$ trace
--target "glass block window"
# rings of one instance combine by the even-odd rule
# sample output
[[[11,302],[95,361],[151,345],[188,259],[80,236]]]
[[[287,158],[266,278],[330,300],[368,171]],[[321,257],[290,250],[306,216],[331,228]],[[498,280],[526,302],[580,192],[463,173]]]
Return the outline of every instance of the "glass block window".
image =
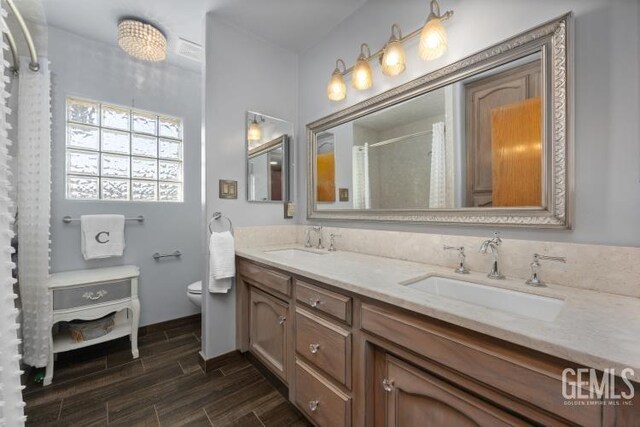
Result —
[[[179,118],[77,98],[67,98],[66,135],[66,199],[87,200],[183,202],[183,121]]]

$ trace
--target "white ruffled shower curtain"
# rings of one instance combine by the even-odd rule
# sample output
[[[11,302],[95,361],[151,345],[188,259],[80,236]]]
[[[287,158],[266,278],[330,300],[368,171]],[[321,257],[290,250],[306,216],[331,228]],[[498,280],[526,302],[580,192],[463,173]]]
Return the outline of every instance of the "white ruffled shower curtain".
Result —
[[[13,291],[12,268],[11,255],[13,251],[11,244],[13,216],[11,212],[13,203],[10,197],[11,179],[9,147],[8,128],[7,116],[9,112],[7,105],[8,92],[5,87],[9,82],[5,75],[5,57],[7,46],[2,37],[0,44],[2,51],[2,59],[0,63],[0,76],[2,76],[2,86],[0,96],[0,425],[15,426],[24,425],[25,420],[20,378],[20,357],[18,349],[19,341],[17,337],[18,324],[17,320],[18,312],[14,303],[16,296]],[[2,32],[6,31],[4,20],[0,18],[0,25]],[[7,14],[0,5],[0,12],[4,18]]]
[[[446,167],[445,122],[437,122],[432,125],[432,147],[430,181],[429,208],[447,208],[446,198],[447,174]]]
[[[36,72],[29,71],[27,58],[21,60],[19,83],[18,116],[18,186],[19,285],[23,312],[23,339],[24,363],[36,367],[46,366],[49,352],[51,309],[46,283],[49,276],[50,242],[51,164],[51,121],[50,98],[50,75],[47,58],[40,58],[40,70]]]
[[[366,143],[362,146],[354,146],[352,149],[352,158],[353,208],[356,209],[370,209],[371,205],[369,175],[368,144]]]

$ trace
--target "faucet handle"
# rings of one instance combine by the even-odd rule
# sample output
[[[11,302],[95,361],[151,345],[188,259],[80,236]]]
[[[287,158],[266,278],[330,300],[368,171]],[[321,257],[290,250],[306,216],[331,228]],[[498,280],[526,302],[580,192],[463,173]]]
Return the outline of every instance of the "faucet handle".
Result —
[[[334,237],[342,237],[341,235],[333,233],[331,233],[330,236],[330,245],[328,249],[328,251],[332,252],[336,251],[335,243],[334,239],[336,238]]]
[[[453,271],[460,274],[469,274],[470,270],[466,267],[465,263],[466,259],[465,250],[464,246],[448,246],[447,245],[443,246],[443,250],[458,250],[459,266]]]
[[[561,257],[541,255],[537,253],[534,253],[532,263],[530,264],[531,270],[531,277],[525,283],[532,286],[539,287],[546,287],[546,284],[542,281],[540,277],[541,265],[540,261],[543,260],[558,262],[566,263],[566,257]]]

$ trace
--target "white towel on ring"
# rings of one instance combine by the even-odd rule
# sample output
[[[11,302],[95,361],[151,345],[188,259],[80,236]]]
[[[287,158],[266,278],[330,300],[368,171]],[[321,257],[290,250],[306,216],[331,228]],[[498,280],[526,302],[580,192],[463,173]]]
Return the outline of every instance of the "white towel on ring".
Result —
[[[226,293],[231,288],[235,274],[235,257],[234,236],[228,231],[220,233],[215,232],[211,234],[209,245],[210,264],[209,267],[209,291],[212,293]]]

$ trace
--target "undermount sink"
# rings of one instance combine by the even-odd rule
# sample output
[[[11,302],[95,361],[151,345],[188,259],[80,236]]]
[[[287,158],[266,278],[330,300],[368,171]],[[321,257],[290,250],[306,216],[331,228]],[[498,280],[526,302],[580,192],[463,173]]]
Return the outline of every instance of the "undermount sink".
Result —
[[[310,250],[298,248],[289,248],[285,249],[282,249],[266,251],[264,252],[267,254],[280,256],[287,259],[315,257],[325,255],[326,253]]]
[[[410,282],[404,285],[410,288],[426,292],[430,294],[465,302],[471,304],[501,311],[512,314],[545,321],[552,321],[556,318],[563,306],[564,300],[556,298],[531,294],[512,290],[505,289],[438,276],[431,276]]]

